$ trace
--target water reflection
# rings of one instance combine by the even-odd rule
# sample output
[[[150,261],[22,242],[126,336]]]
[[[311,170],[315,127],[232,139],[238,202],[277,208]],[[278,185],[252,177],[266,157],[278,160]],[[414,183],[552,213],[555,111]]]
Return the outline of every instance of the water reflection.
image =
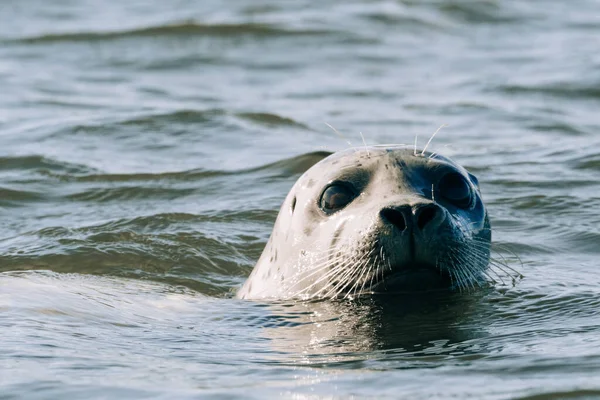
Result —
[[[285,312],[289,317],[276,326],[265,328],[265,335],[272,340],[272,344],[278,352],[293,354],[292,358],[300,357],[304,363],[315,365],[371,359],[395,354],[410,359],[437,356],[453,356],[477,353],[482,350],[468,341],[487,336],[485,319],[491,313],[490,304],[484,301],[487,292],[481,291],[476,293],[454,293],[444,292],[396,295],[381,295],[346,301],[328,301],[273,305],[272,310],[277,313]]]

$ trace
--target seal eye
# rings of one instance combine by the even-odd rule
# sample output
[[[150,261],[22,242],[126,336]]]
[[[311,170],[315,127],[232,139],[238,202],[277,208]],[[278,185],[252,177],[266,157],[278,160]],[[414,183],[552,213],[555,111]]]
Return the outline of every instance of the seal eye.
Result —
[[[343,208],[351,202],[356,196],[355,192],[349,185],[342,183],[333,183],[324,189],[319,203],[322,210],[329,213],[337,211]]]
[[[468,208],[472,202],[472,192],[471,187],[464,177],[460,173],[453,172],[445,175],[438,183],[438,189],[441,195],[446,199],[457,206],[463,208]]]

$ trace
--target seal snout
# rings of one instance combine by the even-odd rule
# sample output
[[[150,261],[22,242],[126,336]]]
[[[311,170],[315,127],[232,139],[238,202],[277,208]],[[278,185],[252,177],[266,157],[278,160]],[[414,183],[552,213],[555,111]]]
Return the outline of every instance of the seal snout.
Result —
[[[392,225],[401,232],[406,230],[417,231],[423,231],[427,228],[441,223],[443,219],[443,211],[440,206],[434,203],[424,203],[411,206],[407,205],[392,207],[385,207],[380,212],[381,219],[386,223]]]

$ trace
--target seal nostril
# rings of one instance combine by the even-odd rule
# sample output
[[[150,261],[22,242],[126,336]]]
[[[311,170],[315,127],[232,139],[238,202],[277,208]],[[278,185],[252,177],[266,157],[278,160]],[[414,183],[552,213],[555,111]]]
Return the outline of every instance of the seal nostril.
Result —
[[[400,231],[404,231],[406,228],[406,221],[404,216],[402,212],[396,209],[386,208],[381,211],[381,217],[386,221],[392,224],[397,227]]]
[[[419,208],[416,212],[417,225],[418,229],[423,230],[426,225],[434,219],[437,213],[437,207],[430,205],[428,206],[424,206]]]

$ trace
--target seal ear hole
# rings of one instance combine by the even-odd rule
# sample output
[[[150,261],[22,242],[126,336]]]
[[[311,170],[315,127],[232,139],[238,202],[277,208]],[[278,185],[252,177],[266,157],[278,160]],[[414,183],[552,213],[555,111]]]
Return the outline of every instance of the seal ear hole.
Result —
[[[294,195],[294,198],[292,199],[291,206],[291,213],[294,213],[296,205],[297,199]]]

